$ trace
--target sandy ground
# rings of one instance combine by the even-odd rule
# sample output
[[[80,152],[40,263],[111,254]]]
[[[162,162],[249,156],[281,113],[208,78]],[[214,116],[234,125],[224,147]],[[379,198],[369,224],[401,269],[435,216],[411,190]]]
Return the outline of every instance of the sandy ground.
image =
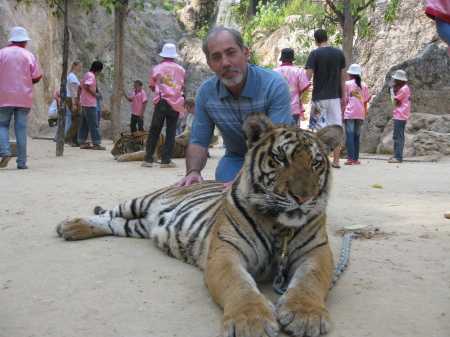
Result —
[[[117,163],[111,155],[112,141],[104,142],[109,151],[94,151],[65,147],[64,156],[55,157],[55,143],[49,140],[29,139],[29,170],[17,170],[13,159],[6,169],[0,169],[1,190],[0,250],[0,337],[46,336],[50,337],[123,336],[175,336],[212,337],[219,336],[222,311],[212,299],[204,283],[202,273],[196,268],[166,256],[148,240],[108,237],[76,242],[66,242],[55,233],[55,224],[67,218],[92,214],[94,206],[101,205],[108,209],[119,203],[168,185],[180,179],[185,172],[184,159],[175,159],[177,169],[141,168],[137,162]],[[363,155],[362,166],[344,166],[341,159],[341,169],[333,169],[334,185],[328,209],[328,227],[336,262],[339,258],[342,240],[342,227],[350,225],[369,225],[365,232],[373,235],[362,235],[352,242],[349,265],[327,297],[326,303],[331,312],[332,326],[328,337],[395,336],[450,336],[450,221],[442,215],[450,209],[450,156],[436,162],[405,162],[401,165],[389,164],[378,156]],[[213,179],[215,166],[224,149],[213,148],[204,174],[205,178]],[[275,302],[278,297],[269,284],[261,285],[263,292]],[[383,185],[383,189],[371,187],[375,183]]]

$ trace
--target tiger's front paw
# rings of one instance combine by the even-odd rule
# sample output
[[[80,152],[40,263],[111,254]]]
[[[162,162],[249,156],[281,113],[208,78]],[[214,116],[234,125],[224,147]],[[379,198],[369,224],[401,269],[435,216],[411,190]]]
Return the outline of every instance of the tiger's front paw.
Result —
[[[78,218],[73,219],[59,223],[56,227],[57,233],[66,240],[82,240],[98,236],[109,235],[106,233],[102,229],[97,227],[95,223],[92,222],[88,219]]]
[[[233,306],[230,308],[225,308],[225,312],[222,321],[222,337],[273,337],[278,336],[279,328],[276,318],[276,309],[274,305],[261,294],[261,301],[246,301],[246,303],[242,305]]]
[[[281,298],[277,305],[279,307],[278,312],[278,320],[284,331],[291,336],[300,337],[316,337],[327,332],[329,330],[330,322],[330,317],[328,309],[321,303],[307,298],[285,299]]]

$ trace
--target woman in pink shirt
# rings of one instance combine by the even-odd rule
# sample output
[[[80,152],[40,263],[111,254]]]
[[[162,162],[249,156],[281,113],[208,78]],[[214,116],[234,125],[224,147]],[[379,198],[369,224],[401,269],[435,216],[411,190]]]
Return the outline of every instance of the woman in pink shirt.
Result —
[[[343,164],[348,165],[352,165],[359,164],[360,138],[361,130],[367,111],[366,107],[371,98],[371,95],[366,84],[360,80],[361,70],[359,64],[352,64],[349,68],[347,72],[350,78],[345,84],[346,94],[346,106],[344,112],[344,117],[346,136],[346,143],[348,155],[348,160]]]
[[[402,163],[403,158],[404,140],[404,132],[406,124],[406,120],[410,117],[410,90],[407,84],[406,72],[402,70],[397,70],[392,77],[394,80],[395,84],[390,91],[394,93],[393,102],[395,105],[393,116],[394,130],[393,129],[394,152],[394,156],[390,158],[389,163]]]

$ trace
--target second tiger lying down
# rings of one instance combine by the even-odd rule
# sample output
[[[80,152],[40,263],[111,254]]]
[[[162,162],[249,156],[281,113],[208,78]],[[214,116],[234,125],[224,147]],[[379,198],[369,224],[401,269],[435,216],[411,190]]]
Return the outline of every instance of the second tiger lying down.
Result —
[[[285,125],[273,125],[265,115],[253,113],[244,121],[243,128],[249,149],[245,159],[245,163],[228,193],[221,193],[223,183],[213,181],[177,188],[166,188],[127,202],[108,212],[97,206],[99,216],[78,218],[60,223],[57,227],[58,234],[67,240],[78,240],[107,235],[150,238],[169,255],[194,265],[204,270],[205,281],[215,299],[224,310],[222,321],[222,336],[277,336],[280,327],[291,336],[316,336],[329,330],[330,317],[324,301],[332,280],[333,272],[333,260],[326,230],[326,208],[331,179],[330,165],[327,155],[339,142],[342,136],[342,127],[331,126],[314,133]],[[283,241],[292,230],[294,236],[288,241],[285,265],[285,277],[288,281],[288,288],[275,305],[259,292],[256,281],[272,280],[281,260]]]

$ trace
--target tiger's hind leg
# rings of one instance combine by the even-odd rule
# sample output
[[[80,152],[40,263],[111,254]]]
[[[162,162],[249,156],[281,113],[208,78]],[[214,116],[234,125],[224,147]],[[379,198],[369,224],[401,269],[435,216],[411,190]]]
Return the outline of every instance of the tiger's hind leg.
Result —
[[[149,238],[149,233],[145,225],[145,219],[139,219],[129,220],[119,217],[111,218],[105,214],[98,217],[91,217],[77,218],[59,223],[56,228],[57,233],[66,240],[82,240],[97,237],[113,235],[116,236],[143,238]]]

